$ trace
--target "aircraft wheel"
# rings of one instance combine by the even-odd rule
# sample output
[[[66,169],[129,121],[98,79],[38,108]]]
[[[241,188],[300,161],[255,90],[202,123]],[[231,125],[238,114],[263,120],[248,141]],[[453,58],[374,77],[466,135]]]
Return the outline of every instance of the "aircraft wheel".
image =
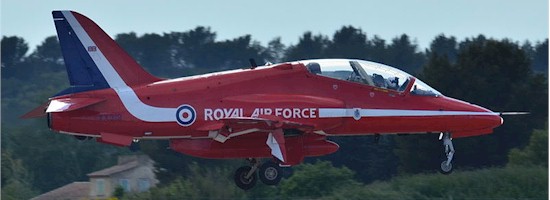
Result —
[[[447,174],[453,173],[452,172],[453,170],[452,163],[447,164],[447,160],[445,160],[441,163],[440,172],[440,173],[448,175]]]
[[[265,184],[268,185],[277,185],[280,181],[282,177],[282,171],[279,165],[273,162],[266,162],[260,166],[259,173],[260,180]]]
[[[253,167],[248,166],[244,166],[237,169],[234,176],[234,180],[237,186],[242,189],[244,190],[248,190],[254,187],[257,181],[257,176],[254,172],[249,178],[246,178],[247,174],[249,173],[252,168]]]

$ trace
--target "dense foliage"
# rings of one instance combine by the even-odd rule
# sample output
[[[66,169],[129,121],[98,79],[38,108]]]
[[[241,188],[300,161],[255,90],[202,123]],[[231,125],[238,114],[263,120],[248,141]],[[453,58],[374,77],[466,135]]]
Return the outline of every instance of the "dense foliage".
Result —
[[[151,141],[142,143],[142,151],[157,161],[161,185],[145,194],[126,194],[123,198],[142,199],[251,198],[270,197],[290,198],[294,197],[340,199],[359,198],[367,196],[385,198],[465,197],[472,196],[493,198],[508,197],[544,197],[548,195],[547,186],[547,153],[548,90],[547,86],[548,62],[548,40],[533,45],[527,42],[521,45],[512,41],[487,38],[481,35],[461,41],[442,35],[435,38],[428,49],[422,51],[405,33],[388,42],[376,36],[370,37],[360,29],[345,25],[331,37],[306,32],[300,38],[298,43],[287,47],[277,37],[264,46],[249,35],[222,41],[216,40],[216,33],[204,26],[183,32],[137,35],[133,32],[116,35],[117,42],[151,73],[161,77],[177,77],[248,66],[248,59],[253,58],[259,62],[279,62],[310,58],[355,58],[375,61],[394,66],[417,76],[446,95],[481,105],[495,111],[528,111],[530,115],[505,117],[505,124],[490,135],[455,140],[456,153],[455,164],[464,169],[484,169],[480,171],[461,172],[446,178],[439,175],[409,175],[419,173],[430,173],[437,170],[442,154],[442,146],[436,135],[384,136],[377,142],[371,136],[330,138],[342,146],[337,153],[319,158],[308,159],[306,164],[295,167],[293,175],[288,174],[279,187],[258,186],[246,194],[239,190],[231,182],[232,171],[239,165],[239,161],[223,161],[200,159],[178,154],[166,149],[167,141]],[[78,141],[71,137],[47,131],[44,120],[22,120],[17,117],[43,103],[49,97],[69,86],[57,37],[49,37],[31,52],[23,37],[3,37],[1,42],[2,136],[2,199],[25,199],[75,181],[87,180],[86,174],[113,164],[117,155],[130,153],[127,149],[114,147],[89,141]],[[497,191],[492,195],[490,186],[514,191]],[[529,183],[535,187],[527,191],[521,184]],[[535,174],[542,174],[532,180],[527,179]],[[466,189],[474,184],[472,191]],[[505,167],[509,160],[512,166]]]

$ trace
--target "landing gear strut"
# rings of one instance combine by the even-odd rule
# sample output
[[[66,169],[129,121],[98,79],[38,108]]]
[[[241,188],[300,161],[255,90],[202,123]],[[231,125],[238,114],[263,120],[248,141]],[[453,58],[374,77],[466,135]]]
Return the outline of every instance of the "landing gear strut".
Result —
[[[279,183],[282,177],[282,171],[278,164],[269,161],[261,164],[257,159],[253,158],[251,159],[246,159],[250,162],[250,166],[243,166],[237,169],[235,173],[234,180],[238,187],[244,190],[248,190],[254,187],[258,179],[258,175],[257,170],[259,173],[259,177],[262,182],[267,185],[275,185]]]
[[[440,172],[443,174],[450,174],[453,170],[451,161],[452,161],[455,150],[454,149],[451,136],[451,133],[447,132],[440,134],[440,140],[443,140],[443,145],[445,149],[446,160],[444,160],[441,164],[440,168]]]

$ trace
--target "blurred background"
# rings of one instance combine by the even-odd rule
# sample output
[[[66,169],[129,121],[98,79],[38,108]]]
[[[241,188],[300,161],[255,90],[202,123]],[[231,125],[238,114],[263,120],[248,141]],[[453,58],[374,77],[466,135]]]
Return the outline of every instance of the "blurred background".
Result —
[[[340,199],[497,198],[548,198],[548,1],[390,1],[342,1],[322,3],[314,1],[287,2],[225,1],[169,1],[153,2],[115,1],[72,2],[56,1],[42,2],[5,0],[1,2],[2,39],[1,44],[1,173],[2,199],[28,199],[74,182],[90,180],[88,174],[117,164],[117,158],[122,155],[146,155],[155,161],[155,175],[160,183],[146,191],[136,192],[122,188],[108,196],[121,199],[279,199],[283,198]],[[45,119],[23,120],[18,118],[69,85],[51,14],[53,9],[71,9],[90,17],[109,34],[148,71],[159,77],[170,78],[247,67],[249,57],[260,63],[274,63],[313,58],[356,58],[383,63],[403,70],[418,77],[445,95],[480,105],[494,111],[528,111],[529,115],[504,117],[504,124],[489,135],[453,140],[457,151],[454,162],[456,171],[448,177],[437,173],[443,154],[443,147],[436,135],[382,136],[378,142],[371,136],[330,138],[341,146],[339,151],[327,156],[307,159],[304,164],[285,170],[286,176],[278,187],[259,184],[250,191],[245,192],[235,187],[232,178],[234,169],[245,162],[238,160],[209,160],[182,155],[167,149],[167,141],[142,141],[139,153],[90,141],[80,141],[70,136],[48,131]]]

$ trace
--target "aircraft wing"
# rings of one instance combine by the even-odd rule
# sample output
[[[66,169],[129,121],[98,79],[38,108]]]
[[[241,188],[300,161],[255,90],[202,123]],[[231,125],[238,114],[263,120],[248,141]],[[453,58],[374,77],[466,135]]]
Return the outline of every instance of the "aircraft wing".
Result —
[[[258,128],[267,129],[279,128],[286,129],[297,129],[303,131],[313,130],[315,126],[310,124],[306,124],[285,120],[263,118],[241,117],[237,118],[231,118],[223,119],[224,123],[229,126],[250,125],[254,125]]]
[[[284,163],[287,161],[287,149],[285,143],[285,130],[292,130],[289,134],[295,133],[296,134],[307,132],[311,132],[315,129],[315,125],[311,124],[306,124],[285,120],[265,118],[240,117],[236,118],[230,118],[222,119],[219,123],[213,124],[200,128],[200,130],[209,132],[209,137],[210,137],[219,142],[223,143],[229,139],[250,133],[261,132],[267,132],[266,144],[271,150],[272,155]]]
[[[277,129],[289,129],[298,130],[302,132],[310,132],[315,129],[315,125],[311,124],[304,124],[286,120],[272,119],[266,118],[240,117],[235,118],[228,118],[222,119],[218,122],[213,124],[209,124],[205,126],[198,128],[199,131],[208,131],[210,136],[215,140],[223,143],[228,139],[242,135],[255,132],[271,132]]]

